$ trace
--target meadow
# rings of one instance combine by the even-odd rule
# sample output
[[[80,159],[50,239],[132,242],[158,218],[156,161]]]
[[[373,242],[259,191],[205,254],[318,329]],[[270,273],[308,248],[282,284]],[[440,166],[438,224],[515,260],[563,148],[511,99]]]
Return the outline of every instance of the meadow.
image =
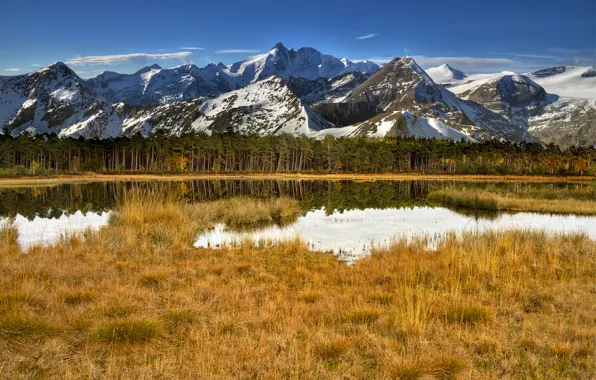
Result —
[[[245,198],[190,204],[181,200],[144,193],[132,193],[121,200],[107,227],[64,238],[52,245],[32,247],[24,253],[17,243],[18,231],[7,223],[0,231],[0,376],[6,378],[292,378],[520,378],[589,378],[594,374],[596,242],[580,234],[551,236],[539,232],[509,231],[446,237],[437,250],[429,250],[424,239],[409,243],[399,242],[349,266],[326,253],[309,251],[301,241],[289,241],[276,247],[259,248],[249,243],[234,249],[197,249],[191,245],[198,232],[220,221],[238,225],[260,221],[280,222],[299,213],[299,203],[286,197],[263,201]]]

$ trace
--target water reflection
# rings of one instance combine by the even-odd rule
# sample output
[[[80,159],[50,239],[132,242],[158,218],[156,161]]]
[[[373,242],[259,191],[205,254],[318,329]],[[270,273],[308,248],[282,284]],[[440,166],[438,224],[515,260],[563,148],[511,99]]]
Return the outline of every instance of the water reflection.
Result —
[[[378,181],[370,182],[303,180],[254,180],[222,179],[218,180],[124,182],[97,182],[85,184],[64,184],[48,187],[0,188],[0,219],[15,218],[20,228],[20,242],[25,248],[33,244],[54,242],[61,233],[83,230],[88,227],[97,228],[107,223],[109,212],[114,209],[125,193],[131,190],[152,191],[177,195],[189,202],[199,202],[238,196],[245,196],[262,199],[281,196],[287,196],[298,200],[304,211],[297,221],[286,219],[285,224],[250,226],[243,231],[231,230],[221,226],[199,237],[198,246],[227,244],[245,239],[277,241],[298,236],[307,241],[316,250],[332,251],[349,261],[369,252],[372,246],[387,244],[397,237],[428,235],[432,240],[450,230],[462,231],[481,230],[488,228],[530,228],[561,232],[584,231],[593,235],[596,219],[588,218],[526,214],[506,215],[494,212],[432,208],[426,199],[429,192],[448,187],[460,189],[486,189],[511,193],[548,190],[594,200],[594,186],[589,184],[544,183],[478,183],[447,181]]]
[[[479,232],[487,230],[523,229],[528,230],[542,230],[555,233],[584,232],[596,240],[596,217],[588,217],[553,215],[529,213],[503,214],[491,218],[473,217],[460,214],[445,208],[413,207],[414,208],[367,209],[328,213],[324,209],[312,211],[301,217],[293,224],[283,227],[275,225],[250,231],[240,231],[228,229],[223,224],[201,234],[195,243],[195,247],[217,247],[238,245],[248,240],[258,245],[275,243],[299,238],[314,250],[333,252],[341,261],[352,262],[370,253],[373,247],[381,248],[387,246],[397,239],[405,238],[409,240],[426,236],[431,249],[448,233]]]
[[[19,215],[11,220],[18,229],[18,242],[22,249],[26,250],[32,246],[42,244],[50,244],[58,240],[62,236],[84,231],[87,229],[97,229],[107,224],[110,213],[108,212],[99,213],[89,212],[85,213],[78,211],[70,215],[63,214],[59,217],[55,218],[51,218],[38,216],[31,219]],[[0,220],[0,225],[11,221],[7,217],[3,220]]]

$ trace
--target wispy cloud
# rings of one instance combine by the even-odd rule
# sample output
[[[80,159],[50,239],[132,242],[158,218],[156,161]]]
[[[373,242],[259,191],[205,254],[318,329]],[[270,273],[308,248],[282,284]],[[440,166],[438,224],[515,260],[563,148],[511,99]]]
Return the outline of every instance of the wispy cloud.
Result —
[[[562,58],[558,56],[549,55],[531,54],[530,54],[510,54],[516,57],[525,58],[539,59],[546,60],[558,60]]]
[[[32,64],[31,67],[41,67],[41,64]]]
[[[214,53],[219,54],[225,54],[244,53],[258,53],[259,51],[260,50],[241,49],[226,49],[222,50],[219,50]]]
[[[369,34],[355,38],[358,40],[363,40],[373,38],[379,35],[380,34],[375,33]]]
[[[9,69],[5,69],[5,71],[12,72],[19,72],[22,70],[19,68],[7,68]]]
[[[201,51],[206,49],[199,47],[198,47],[180,47],[181,50],[192,50]]]
[[[77,66],[96,65],[110,65],[126,63],[144,64],[149,60],[158,60],[177,59],[182,61],[185,63],[191,63],[190,58],[192,54],[191,52],[177,52],[175,53],[154,54],[140,53],[117,55],[89,56],[77,57],[69,59],[65,63],[69,65]]]

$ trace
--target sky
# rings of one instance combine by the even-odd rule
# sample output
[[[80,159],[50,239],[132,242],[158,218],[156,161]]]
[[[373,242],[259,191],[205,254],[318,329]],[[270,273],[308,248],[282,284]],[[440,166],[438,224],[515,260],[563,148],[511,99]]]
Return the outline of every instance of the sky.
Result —
[[[85,79],[107,70],[130,73],[154,62],[165,68],[191,63],[201,66],[220,62],[230,64],[252,55],[265,53],[279,41],[289,48],[313,47],[324,53],[353,60],[373,60],[380,63],[386,62],[396,56],[412,55],[422,67],[426,68],[448,63],[455,68],[472,73],[484,73],[508,70],[520,73],[560,65],[590,66],[596,64],[596,0],[491,0],[361,1],[341,0],[228,0],[224,1],[182,0],[106,0],[95,2],[76,0],[21,0],[5,2],[0,6],[3,33],[0,39],[0,75],[14,75],[23,74],[57,61],[65,62]]]

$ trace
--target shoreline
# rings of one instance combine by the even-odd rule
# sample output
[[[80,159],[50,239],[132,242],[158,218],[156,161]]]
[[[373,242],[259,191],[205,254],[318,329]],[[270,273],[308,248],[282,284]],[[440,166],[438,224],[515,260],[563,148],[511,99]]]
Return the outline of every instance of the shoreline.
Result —
[[[48,177],[25,177],[0,179],[0,187],[48,186],[69,183],[111,182],[148,181],[177,181],[231,179],[246,180],[319,180],[338,181],[345,180],[369,182],[378,181],[409,181],[413,180],[430,181],[492,182],[520,182],[553,183],[588,183],[596,180],[596,176],[570,176],[566,177],[558,176],[499,175],[415,174],[406,173],[400,174],[307,174],[295,173],[265,174],[139,174],[135,173],[119,174],[107,174],[87,173],[80,175],[68,175]]]

